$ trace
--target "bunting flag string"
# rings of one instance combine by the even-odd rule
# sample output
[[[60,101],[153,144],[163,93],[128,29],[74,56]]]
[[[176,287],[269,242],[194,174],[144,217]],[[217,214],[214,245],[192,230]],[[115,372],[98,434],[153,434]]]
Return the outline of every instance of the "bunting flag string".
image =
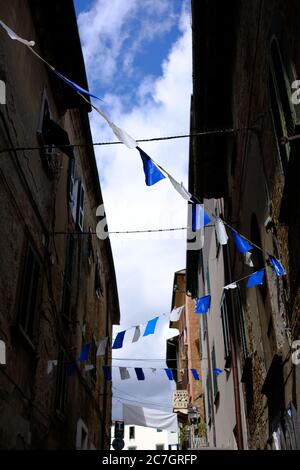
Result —
[[[2,21],[0,19],[0,25],[6,32],[10,38],[26,45],[30,51],[36,55],[41,60],[63,81],[71,87],[103,118],[104,118],[118,139],[131,149],[136,148],[139,152],[142,159],[144,169],[146,185],[151,186],[157,183],[167,175],[174,189],[187,201],[192,202],[192,230],[196,231],[201,229],[211,221],[210,217],[204,210],[203,206],[198,199],[189,193],[182,183],[178,183],[165,169],[158,164],[138,146],[137,142],[125,131],[114,124],[104,112],[89,101],[86,96],[100,99],[70,80],[59,72],[33,49],[34,41],[29,41],[24,39],[19,36]],[[279,260],[265,252],[262,248],[258,246],[239,233],[225,221],[213,214],[212,217],[215,221],[215,228],[218,239],[221,245],[227,244],[228,237],[226,232],[225,225],[230,229],[236,248],[240,253],[244,254],[246,263],[252,267],[251,254],[250,254],[254,247],[262,251],[267,257],[268,262],[277,276],[280,277],[286,274],[284,269]],[[257,271],[248,276],[247,288],[262,284],[265,277],[265,267],[259,271]],[[207,313],[210,305],[210,296],[205,296],[197,300],[197,304],[195,309],[195,313]],[[115,349],[122,347],[125,331],[123,336],[117,337],[121,345],[115,344]],[[78,360],[83,362],[85,356],[88,352],[84,351]],[[235,281],[224,288],[234,288],[238,281]],[[147,324],[146,330],[151,331],[152,326]],[[154,324],[153,331],[143,335],[153,334],[156,322]]]
[[[104,118],[114,133],[120,140],[125,145],[130,149],[137,148],[143,161],[146,180],[146,185],[152,185],[164,178],[166,174],[175,190],[186,200],[201,204],[196,197],[190,194],[188,190],[184,187],[182,183],[178,183],[169,173],[138,147],[136,140],[131,137],[127,132],[115,125],[103,111],[94,105],[87,99],[85,95],[101,100],[97,96],[84,89],[60,73],[33,49],[35,42],[26,40],[20,37],[3,22],[0,19],[0,25],[12,40],[16,40],[27,46],[29,50],[41,60],[62,80],[71,87],[84,100],[103,118]],[[227,244],[227,235],[225,230],[224,223],[231,231],[237,248],[242,254],[250,251],[255,247],[265,253],[263,249],[250,241],[245,237],[241,235],[232,227],[227,223],[216,216],[211,215],[216,222],[216,231],[220,244]],[[277,276],[281,276],[286,273],[279,260],[273,261],[270,260]],[[241,129],[219,129],[219,130],[203,132],[203,134],[208,134],[220,132],[235,132]]]

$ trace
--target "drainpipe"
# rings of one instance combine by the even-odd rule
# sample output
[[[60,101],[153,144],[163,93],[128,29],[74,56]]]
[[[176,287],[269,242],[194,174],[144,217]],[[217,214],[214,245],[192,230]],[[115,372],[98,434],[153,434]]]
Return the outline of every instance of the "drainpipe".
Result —
[[[235,318],[235,312],[233,307],[233,314],[228,318],[230,326],[231,331],[230,340],[232,355],[232,368],[233,378],[234,392],[235,410],[236,418],[237,440],[238,450],[244,450],[243,437],[241,411],[240,393],[239,386],[239,379],[237,359],[235,337],[236,339]],[[229,283],[232,283],[232,276],[230,262],[230,257],[229,248],[226,244],[225,249],[227,272],[229,279]],[[232,301],[231,303],[232,307],[234,305]],[[231,291],[230,293],[231,297],[232,295]]]

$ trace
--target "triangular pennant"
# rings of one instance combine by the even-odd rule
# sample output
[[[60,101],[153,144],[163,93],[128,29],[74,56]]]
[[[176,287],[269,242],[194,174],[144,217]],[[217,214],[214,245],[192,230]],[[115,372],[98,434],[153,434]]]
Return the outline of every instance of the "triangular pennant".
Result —
[[[252,287],[254,286],[263,284],[264,280],[265,273],[265,269],[264,269],[257,271],[249,276],[246,286],[247,287]]]
[[[109,123],[109,124],[114,133],[122,143],[131,149],[136,148],[138,145],[134,138],[131,137],[128,133],[117,126],[112,122]]]
[[[69,362],[71,363],[67,363],[66,368],[66,374],[70,377],[74,374],[76,370],[76,366],[75,362]]]
[[[49,362],[48,360],[47,369],[47,373],[49,376],[53,370],[55,366],[57,366],[58,361],[56,360],[50,360]],[[1,364],[1,360],[0,362]]]
[[[175,180],[170,174],[166,172],[169,179],[171,183],[175,189],[186,201],[190,201],[192,197],[192,196],[189,192],[184,186],[182,182],[180,183]]]
[[[108,341],[108,337],[101,339],[99,343],[97,351],[96,356],[104,356],[105,354],[106,349]]]
[[[280,277],[286,274],[285,270],[280,261],[271,255],[269,255],[269,260],[274,271],[277,276]]]
[[[111,367],[109,366],[104,366],[102,367],[104,375],[104,376],[107,381],[111,381],[112,379]]]
[[[172,380],[170,381],[174,380],[174,377],[172,369],[168,368],[166,368],[164,369],[169,380]]]
[[[207,214],[204,209],[204,205],[202,204],[192,203],[192,230],[195,231],[200,229],[207,225],[211,222],[211,220]]]
[[[210,307],[211,300],[211,296],[209,295],[207,295],[197,299],[195,308],[194,312],[198,314],[198,313],[203,314],[207,313]]]
[[[219,375],[223,372],[222,370],[218,368],[214,368],[213,371],[214,374],[218,376]]]
[[[191,369],[192,374],[194,379],[195,380],[199,381],[200,379],[199,375],[196,369]]]
[[[236,230],[232,229],[231,228],[232,235],[234,239],[235,244],[237,249],[240,253],[244,253],[252,250],[253,248],[253,246],[249,244],[247,240],[239,234]]]
[[[66,77],[56,70],[54,68],[53,72],[60,78],[64,81],[75,90],[75,91],[102,101],[102,100],[95,95],[94,95],[87,90],[81,87]]]
[[[145,181],[147,186],[151,186],[155,184],[161,180],[165,178],[165,176],[153,162],[149,156],[141,149],[138,146],[137,149],[139,152],[143,162],[143,166],[145,175]]]
[[[140,328],[140,326],[135,326],[134,337],[133,335],[132,343],[134,343],[138,341],[140,337],[141,333]]]
[[[174,308],[170,314],[170,320],[171,322],[175,322],[179,321],[181,314],[184,308],[184,306],[180,306],[182,307]]]
[[[252,253],[247,251],[247,252],[244,253],[245,263],[247,265],[252,268],[254,267],[254,264],[252,258]]]
[[[30,47],[33,47],[35,44],[35,42],[26,40],[20,37],[4,23],[5,22],[0,21],[0,25],[4,28],[7,33],[12,40],[16,40]]]
[[[127,368],[125,367],[119,367],[119,371],[121,380],[125,380],[130,379],[130,374]]]
[[[216,221],[215,226],[218,241],[220,244],[221,245],[226,245],[228,241],[228,237],[225,226],[223,222],[219,217]]]
[[[236,289],[237,287],[237,283],[233,283],[229,284],[225,286],[224,285],[224,289],[228,290],[229,289]]]
[[[78,360],[80,362],[86,361],[88,359],[90,347],[90,346],[89,342],[88,344],[84,344],[82,347],[82,349],[79,357]]]
[[[143,336],[147,336],[153,334],[154,334],[157,321],[158,321],[159,317],[157,317],[149,321],[148,322],[144,333]]]
[[[141,381],[145,380],[145,376],[142,368],[135,368],[136,375],[138,380]]]
[[[92,364],[87,364],[89,365],[85,365],[84,369],[86,370],[84,371],[90,371],[94,369],[96,367]]]
[[[112,349],[119,349],[123,347],[123,342],[126,331],[123,331],[118,333],[113,344]]]

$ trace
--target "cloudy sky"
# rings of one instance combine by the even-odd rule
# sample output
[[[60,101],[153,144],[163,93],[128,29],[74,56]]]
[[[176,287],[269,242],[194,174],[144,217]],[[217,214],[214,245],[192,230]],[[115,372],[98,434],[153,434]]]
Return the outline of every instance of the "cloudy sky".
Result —
[[[191,34],[189,0],[75,0],[79,27],[88,76],[90,90],[102,98],[101,108],[109,115],[113,122],[137,139],[188,133],[192,73],[191,66]],[[154,317],[170,312],[174,272],[185,267],[185,232],[171,232],[163,234],[111,235],[111,239],[117,276],[121,313],[121,324],[114,332],[121,331],[133,325],[142,324]],[[186,203],[166,179],[151,187],[145,186],[142,162],[138,152],[120,145],[95,148],[109,229],[113,231],[186,226]],[[165,355],[166,338],[174,335],[174,330],[168,330],[168,317],[159,320],[155,335],[139,339],[138,343],[131,343],[133,329],[126,333],[123,348],[114,352],[114,365],[145,367],[146,382],[137,382],[133,368],[129,369],[132,379],[121,381],[117,367],[113,367],[113,380],[114,394],[113,419],[122,419],[122,409],[120,403],[124,402],[167,410],[171,410],[171,390],[174,385],[169,382],[163,370],[152,371],[151,367],[163,368]],[[187,186],[188,139],[174,140],[141,144],[142,149]],[[91,127],[94,141],[111,141],[116,139],[107,124],[100,116],[93,112],[90,116]]]

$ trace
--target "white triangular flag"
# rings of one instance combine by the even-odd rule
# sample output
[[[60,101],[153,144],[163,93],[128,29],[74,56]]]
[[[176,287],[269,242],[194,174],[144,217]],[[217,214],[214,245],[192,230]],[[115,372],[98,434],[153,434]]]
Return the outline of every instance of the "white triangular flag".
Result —
[[[192,196],[189,192],[184,186],[182,182],[180,183],[175,180],[170,174],[166,172],[171,183],[175,189],[185,200],[190,201],[190,200]]]
[[[34,41],[30,41],[23,39],[20,37],[3,22],[0,19],[0,24],[5,30],[9,36],[12,40],[16,40],[30,47],[32,47],[36,44],[35,43]]]
[[[254,266],[254,264],[252,260],[252,253],[250,252],[246,252],[244,253],[244,257],[245,265],[246,263],[249,267],[253,268]]]
[[[107,122],[118,139],[125,144],[128,148],[132,149],[137,147],[138,145],[136,141],[125,131],[114,124],[104,112],[99,108],[94,106],[94,108]]]
[[[125,380],[130,379],[130,375],[128,369],[125,367],[119,367],[120,376],[121,380]]]
[[[6,363],[6,346],[4,341],[0,340],[0,363],[1,365],[5,365]]]
[[[108,337],[101,339],[99,343],[97,351],[96,356],[104,356],[105,354],[107,344],[108,340]]]
[[[170,315],[170,321],[175,322],[179,321],[181,314],[184,308],[184,306],[180,306],[182,307],[174,308],[172,311]]]
[[[141,332],[140,330],[140,326],[136,326],[135,329],[134,335],[132,341],[132,343],[137,342],[140,337]]]
[[[226,245],[228,241],[228,238],[224,223],[223,222],[219,217],[216,221],[215,226],[217,236],[218,240],[221,245]]]
[[[56,367],[58,362],[57,360],[51,360],[49,361],[48,362],[47,368],[47,372],[48,376],[53,370],[55,365]]]
[[[118,138],[118,139],[125,144],[128,148],[132,149],[137,147],[138,145],[134,138],[131,137],[127,132],[122,129],[118,127],[112,122],[109,123],[109,124],[114,133]]]
[[[85,365],[85,371],[89,371],[94,369],[95,366],[91,364],[87,364],[89,365]]]
[[[224,289],[228,290],[229,289],[236,289],[237,287],[237,283],[231,283],[231,284],[224,286]]]

